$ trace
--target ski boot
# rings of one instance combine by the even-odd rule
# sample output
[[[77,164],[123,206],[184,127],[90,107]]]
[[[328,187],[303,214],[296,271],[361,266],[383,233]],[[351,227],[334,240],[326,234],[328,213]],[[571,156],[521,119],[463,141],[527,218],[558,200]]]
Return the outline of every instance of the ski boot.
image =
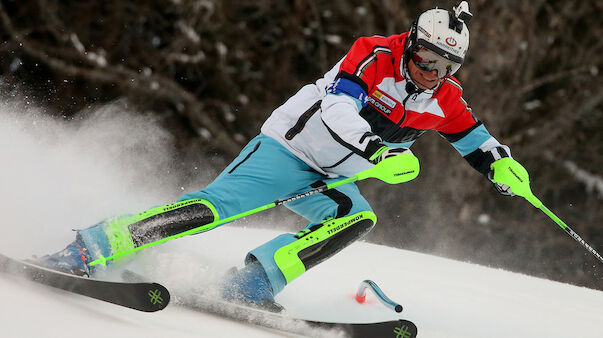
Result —
[[[275,302],[272,288],[265,271],[259,262],[255,261],[247,265],[243,268],[239,270],[232,268],[227,275],[221,286],[221,295],[225,300],[273,312],[281,312],[284,308],[279,304]]]
[[[75,241],[71,243],[64,249],[54,254],[41,257],[34,261],[33,263],[50,269],[75,275],[89,277],[91,273],[91,269],[88,264],[90,261],[90,255],[80,235],[78,234]]]

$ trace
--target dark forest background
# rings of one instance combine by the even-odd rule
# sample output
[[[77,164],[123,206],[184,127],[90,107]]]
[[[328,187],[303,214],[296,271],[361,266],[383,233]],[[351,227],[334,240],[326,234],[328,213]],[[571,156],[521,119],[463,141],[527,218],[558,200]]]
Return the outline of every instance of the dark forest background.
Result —
[[[177,139],[173,154],[183,169],[208,157],[220,171],[257,132],[271,111],[306,83],[317,79],[340,59],[358,36],[404,33],[419,13],[435,6],[450,9],[456,1],[345,0],[237,0],[105,1],[0,0],[0,65],[2,94],[19,92],[25,99],[45,107],[46,113],[67,120],[85,119],[88,108],[116,101],[144,114],[152,113]],[[567,1],[558,0],[506,1],[470,0],[469,4],[474,17],[469,24],[471,35],[468,59],[457,75],[464,87],[464,97],[492,134],[511,147],[514,155],[530,172],[534,193],[598,251],[603,253],[603,83],[601,74],[603,63],[603,2],[597,0]],[[603,265],[545,216],[523,199],[500,197],[482,177],[466,164],[449,144],[434,133],[428,133],[412,147],[422,163],[422,176],[404,186],[392,187],[373,181],[358,184],[380,218],[378,226],[366,237],[369,241],[491,266],[603,290]],[[282,227],[300,229],[302,223]]]

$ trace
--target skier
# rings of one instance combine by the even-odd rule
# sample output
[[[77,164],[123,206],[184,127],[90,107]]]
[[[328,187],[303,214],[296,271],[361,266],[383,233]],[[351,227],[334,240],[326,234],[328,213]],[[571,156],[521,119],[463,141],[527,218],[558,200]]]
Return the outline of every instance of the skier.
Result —
[[[412,25],[409,32],[387,37],[377,36],[358,38],[345,56],[317,81],[303,87],[273,112],[263,125],[260,134],[249,142],[229,166],[210,184],[202,190],[186,194],[176,203],[151,209],[135,215],[112,218],[78,232],[74,241],[61,251],[41,258],[38,262],[44,266],[80,275],[91,275],[95,270],[87,264],[92,261],[204,225],[212,227],[211,222],[232,216],[274,201],[307,191],[370,168],[385,158],[411,152],[409,148],[426,130],[434,130],[450,142],[465,160],[480,173],[491,180],[498,159],[512,156],[508,147],[498,142],[474,116],[470,107],[463,98],[461,84],[453,75],[463,64],[469,46],[469,32],[466,24],[472,16],[465,0],[452,10],[432,9],[421,14]],[[351,183],[290,202],[285,206],[310,221],[305,229],[296,234],[283,234],[250,251],[245,260],[245,267],[229,275],[222,283],[221,292],[224,298],[270,308],[275,306],[274,296],[305,271],[327,259],[371,230],[376,222],[376,216],[355,185]],[[508,185],[492,182],[497,190],[504,195],[514,195]]]

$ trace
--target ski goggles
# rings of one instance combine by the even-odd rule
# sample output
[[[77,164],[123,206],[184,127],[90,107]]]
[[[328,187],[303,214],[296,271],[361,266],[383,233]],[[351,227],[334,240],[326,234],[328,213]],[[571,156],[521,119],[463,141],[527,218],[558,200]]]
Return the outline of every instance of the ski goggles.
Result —
[[[437,70],[437,74],[439,78],[454,74],[461,67],[461,63],[458,63],[445,58],[436,53],[431,50],[419,45],[412,51],[411,58],[414,64],[422,71],[430,71]]]

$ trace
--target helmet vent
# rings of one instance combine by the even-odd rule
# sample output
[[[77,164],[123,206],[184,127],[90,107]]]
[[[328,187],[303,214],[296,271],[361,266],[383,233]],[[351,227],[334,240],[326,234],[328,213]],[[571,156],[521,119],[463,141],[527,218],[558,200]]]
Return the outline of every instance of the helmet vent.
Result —
[[[455,14],[451,12],[449,12],[449,28],[455,31],[460,34],[462,32],[463,26],[463,22],[457,18]]]

